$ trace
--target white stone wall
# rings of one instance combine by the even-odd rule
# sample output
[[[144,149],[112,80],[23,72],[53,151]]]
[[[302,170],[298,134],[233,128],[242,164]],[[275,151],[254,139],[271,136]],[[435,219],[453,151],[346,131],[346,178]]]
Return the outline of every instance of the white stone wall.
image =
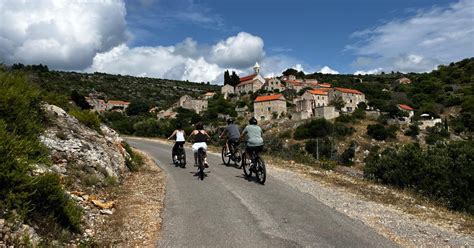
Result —
[[[287,113],[286,102],[285,100],[272,100],[274,101],[255,102],[254,105],[254,117],[258,120],[269,120],[273,119],[273,114],[275,111],[278,115],[278,117],[280,117],[282,113]]]
[[[341,92],[336,90],[333,90],[329,92],[329,101],[333,100],[334,99],[339,96],[340,96],[345,103],[345,105],[341,110],[344,112],[352,112],[356,109],[358,104],[361,102],[366,102],[364,94],[358,94]]]

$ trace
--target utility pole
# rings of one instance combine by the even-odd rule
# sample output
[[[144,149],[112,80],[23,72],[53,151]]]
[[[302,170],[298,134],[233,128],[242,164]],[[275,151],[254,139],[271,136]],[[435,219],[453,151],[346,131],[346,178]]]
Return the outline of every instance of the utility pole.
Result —
[[[317,160],[319,163],[319,138],[316,139],[317,143]]]

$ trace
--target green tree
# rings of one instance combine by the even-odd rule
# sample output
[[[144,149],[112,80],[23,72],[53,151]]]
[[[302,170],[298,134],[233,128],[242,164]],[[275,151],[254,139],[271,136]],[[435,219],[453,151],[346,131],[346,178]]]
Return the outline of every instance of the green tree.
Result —
[[[231,80],[231,76],[230,78],[229,72],[227,69],[224,73],[224,85],[231,84],[232,86]]]
[[[79,107],[84,110],[85,109],[91,109],[91,107],[87,101],[86,100],[84,96],[79,94],[75,89],[71,94],[71,98],[75,104]]]
[[[330,101],[329,105],[330,105],[334,106],[337,110],[341,110],[345,105],[345,103],[341,96],[336,96],[335,98]]]

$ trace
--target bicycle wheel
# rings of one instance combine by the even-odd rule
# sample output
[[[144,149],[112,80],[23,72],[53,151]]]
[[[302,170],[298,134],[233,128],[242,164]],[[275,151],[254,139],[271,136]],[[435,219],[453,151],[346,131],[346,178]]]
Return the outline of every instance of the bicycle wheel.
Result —
[[[241,167],[241,163],[240,163],[242,159],[242,152],[239,147],[236,147],[234,151],[235,151],[234,154],[234,162],[236,166],[240,169]]]
[[[198,176],[200,180],[203,180],[204,178],[204,152],[201,147],[201,149],[198,150]]]
[[[251,177],[252,173],[251,168],[252,164],[250,159],[248,159],[245,152],[242,155],[242,161],[241,166],[243,169],[244,175],[247,177]]]
[[[256,166],[255,164],[256,172],[256,176],[259,183],[264,184],[266,180],[266,169],[265,164],[262,158],[261,157],[257,157],[256,160]]]
[[[180,164],[181,168],[185,168],[186,166],[186,154],[184,148],[181,151],[180,160]]]
[[[227,166],[230,164],[230,156],[226,154],[228,154],[227,146],[225,144],[222,149],[221,155],[223,163]]]

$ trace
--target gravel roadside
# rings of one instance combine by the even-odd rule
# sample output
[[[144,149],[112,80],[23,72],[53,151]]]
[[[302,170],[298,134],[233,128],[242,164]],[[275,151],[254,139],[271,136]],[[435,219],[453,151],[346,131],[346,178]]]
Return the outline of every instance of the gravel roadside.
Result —
[[[386,204],[370,200],[369,194],[363,196],[356,192],[340,185],[332,180],[324,180],[323,177],[344,177],[333,172],[322,171],[306,166],[293,163],[281,165],[281,161],[268,160],[267,166],[269,174],[278,179],[285,181],[293,187],[316,198],[325,204],[350,217],[361,221],[376,230],[387,238],[392,240],[404,247],[474,247],[474,237],[469,230],[460,231],[459,222],[467,222],[455,213],[441,213],[445,215],[436,221],[431,218],[423,218],[422,212],[438,212],[431,206],[416,205],[419,210],[418,215],[408,213],[398,205]],[[397,197],[405,201],[413,201],[410,196],[404,195],[382,186],[365,184],[366,187],[384,194],[391,194],[390,198]],[[345,180],[355,180],[357,179],[345,178]]]
[[[96,224],[97,228],[94,240],[100,247],[156,247],[160,232],[162,220],[161,215],[165,193],[165,174],[148,155],[135,149],[133,151],[139,153],[144,159],[144,165],[136,172],[131,173],[124,181],[119,190],[115,193],[116,199],[116,207],[114,213],[106,217]]]

